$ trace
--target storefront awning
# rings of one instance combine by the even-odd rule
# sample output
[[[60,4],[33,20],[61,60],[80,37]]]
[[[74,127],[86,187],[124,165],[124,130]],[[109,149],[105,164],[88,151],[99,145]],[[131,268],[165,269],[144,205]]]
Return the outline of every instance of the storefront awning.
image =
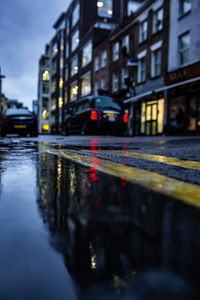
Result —
[[[165,86],[161,88],[155,89],[139,95],[135,96],[124,101],[124,103],[135,102],[137,102],[139,99],[144,98],[153,94],[155,94],[161,92],[177,87],[187,84],[192,83],[198,81],[200,81],[200,76],[197,77],[183,81],[166,86]]]

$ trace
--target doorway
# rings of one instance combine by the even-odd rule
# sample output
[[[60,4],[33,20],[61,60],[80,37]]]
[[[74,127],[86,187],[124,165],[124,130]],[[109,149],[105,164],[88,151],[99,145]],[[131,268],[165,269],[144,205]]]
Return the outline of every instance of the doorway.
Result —
[[[155,102],[148,102],[146,105],[146,119],[145,132],[147,136],[154,135],[158,134],[157,133],[157,119],[158,109],[158,105],[157,101]]]

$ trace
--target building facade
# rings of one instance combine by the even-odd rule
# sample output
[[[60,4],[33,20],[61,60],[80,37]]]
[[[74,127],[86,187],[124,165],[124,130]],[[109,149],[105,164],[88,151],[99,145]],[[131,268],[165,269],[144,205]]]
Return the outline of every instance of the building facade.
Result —
[[[50,112],[51,102],[50,92],[51,84],[51,78],[50,74],[51,70],[50,57],[50,46],[46,44],[45,52],[46,53],[40,57],[39,64],[38,85],[38,132],[41,133],[50,133],[51,121],[51,116]]]
[[[170,18],[169,41],[168,71],[165,76],[166,90],[167,114],[167,123],[166,132],[169,134],[200,134],[200,50],[200,2],[193,0],[170,0]]]

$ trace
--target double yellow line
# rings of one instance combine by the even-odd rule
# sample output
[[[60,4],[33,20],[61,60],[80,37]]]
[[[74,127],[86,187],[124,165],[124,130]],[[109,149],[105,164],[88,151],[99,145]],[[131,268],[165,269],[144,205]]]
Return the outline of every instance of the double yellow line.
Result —
[[[111,161],[106,159],[102,159],[95,157],[81,154],[69,151],[53,150],[48,150],[48,152],[54,155],[65,158],[80,164],[88,167],[92,167],[97,170],[119,178],[123,177],[126,180],[130,182],[144,187],[153,191],[158,192],[164,195],[172,197],[194,206],[200,209],[200,186],[179,180],[155,173]],[[153,160],[153,157],[146,154],[132,153],[131,155],[119,153],[118,155],[138,156],[138,158],[143,158],[147,156],[152,158],[149,160]],[[168,163],[172,159],[176,165],[183,166],[182,164],[187,162],[167,157],[164,163]],[[199,169],[199,163],[197,162],[188,161],[188,166],[191,164],[193,169]],[[106,152],[100,152],[101,154]],[[157,159],[161,159],[158,156]],[[115,156],[117,153],[114,152]]]

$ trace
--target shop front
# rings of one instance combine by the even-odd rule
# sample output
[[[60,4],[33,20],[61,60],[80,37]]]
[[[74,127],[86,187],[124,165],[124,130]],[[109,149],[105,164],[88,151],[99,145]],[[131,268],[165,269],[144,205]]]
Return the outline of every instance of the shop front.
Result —
[[[180,69],[170,73],[166,74],[165,80],[167,87],[168,115],[167,122],[166,133],[170,135],[195,135],[200,134],[200,63],[198,63],[193,65]]]

